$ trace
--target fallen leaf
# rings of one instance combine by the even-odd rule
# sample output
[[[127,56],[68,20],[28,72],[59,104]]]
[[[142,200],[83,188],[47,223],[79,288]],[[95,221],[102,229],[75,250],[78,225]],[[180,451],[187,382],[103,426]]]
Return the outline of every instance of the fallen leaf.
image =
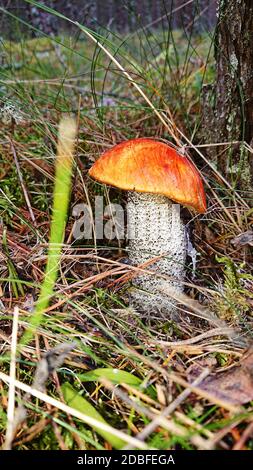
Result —
[[[234,405],[241,405],[253,400],[253,346],[245,351],[239,363],[228,370],[223,372],[215,373],[211,374],[202,381],[197,387],[210,393],[215,397]],[[202,369],[202,365],[192,365],[187,369],[188,376],[188,380],[191,384],[200,373]]]
[[[236,237],[231,240],[231,244],[232,244],[237,248],[241,247],[239,246],[243,246],[248,245],[253,246],[253,232],[252,230],[248,230],[248,231],[242,233]]]

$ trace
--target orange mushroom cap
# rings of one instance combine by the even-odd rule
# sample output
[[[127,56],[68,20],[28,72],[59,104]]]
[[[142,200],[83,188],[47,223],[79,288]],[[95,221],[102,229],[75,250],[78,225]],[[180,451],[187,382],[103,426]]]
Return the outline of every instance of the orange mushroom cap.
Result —
[[[202,180],[198,172],[192,163],[184,156],[180,154],[173,148],[164,143],[146,138],[139,138],[126,141],[119,144],[104,153],[94,164],[89,171],[89,175],[99,182],[114,186],[124,190],[149,193],[163,195],[176,202],[193,208],[203,214],[206,210],[206,200]]]

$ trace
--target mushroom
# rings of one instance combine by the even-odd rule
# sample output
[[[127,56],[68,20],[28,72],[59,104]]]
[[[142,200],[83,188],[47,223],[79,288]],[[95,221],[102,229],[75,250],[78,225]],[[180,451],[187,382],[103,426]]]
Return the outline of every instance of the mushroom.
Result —
[[[128,219],[128,248],[130,263],[136,266],[142,265],[153,258],[157,258],[152,265],[147,268],[155,273],[142,273],[133,279],[130,291],[130,304],[149,313],[154,312],[164,314],[168,317],[172,317],[175,310],[176,301],[163,293],[163,289],[167,287],[178,296],[183,290],[183,283],[185,275],[186,244],[185,227],[180,217],[179,204],[195,209],[198,213],[204,213],[206,209],[205,193],[200,175],[192,163],[183,155],[167,144],[148,138],[139,138],[120,143],[104,153],[94,164],[89,171],[89,175],[97,181],[128,191],[127,215]]]

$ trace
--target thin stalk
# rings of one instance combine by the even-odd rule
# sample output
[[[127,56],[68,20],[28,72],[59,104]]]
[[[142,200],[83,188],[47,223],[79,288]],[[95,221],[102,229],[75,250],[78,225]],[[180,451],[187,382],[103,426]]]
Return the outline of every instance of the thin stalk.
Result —
[[[55,182],[53,199],[52,220],[51,219],[49,246],[47,258],[47,262],[44,279],[41,288],[40,294],[36,304],[35,309],[30,321],[30,327],[21,340],[21,344],[27,344],[32,337],[32,334],[36,327],[42,323],[43,319],[43,314],[48,305],[53,293],[54,287],[57,279],[62,248],[69,205],[71,186],[71,180],[73,163],[74,143],[77,129],[75,120],[69,118],[65,118],[60,122],[59,129],[57,151],[55,167]]]

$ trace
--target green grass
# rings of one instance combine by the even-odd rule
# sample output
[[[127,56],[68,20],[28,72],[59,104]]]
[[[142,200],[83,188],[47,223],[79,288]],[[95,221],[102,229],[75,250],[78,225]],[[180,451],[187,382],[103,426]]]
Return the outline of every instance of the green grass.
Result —
[[[52,296],[58,274],[63,241],[65,236],[65,228],[67,219],[71,188],[72,169],[74,157],[74,146],[76,135],[76,124],[74,119],[66,118],[60,122],[59,131],[57,153],[55,167],[55,181],[52,212],[52,218],[50,226],[49,248],[47,255],[47,262],[44,279],[41,288],[40,294],[36,304],[34,313],[31,318],[30,323],[34,330],[43,323],[43,316]],[[28,343],[33,338],[33,330],[28,330],[25,334],[21,341],[23,345]]]

